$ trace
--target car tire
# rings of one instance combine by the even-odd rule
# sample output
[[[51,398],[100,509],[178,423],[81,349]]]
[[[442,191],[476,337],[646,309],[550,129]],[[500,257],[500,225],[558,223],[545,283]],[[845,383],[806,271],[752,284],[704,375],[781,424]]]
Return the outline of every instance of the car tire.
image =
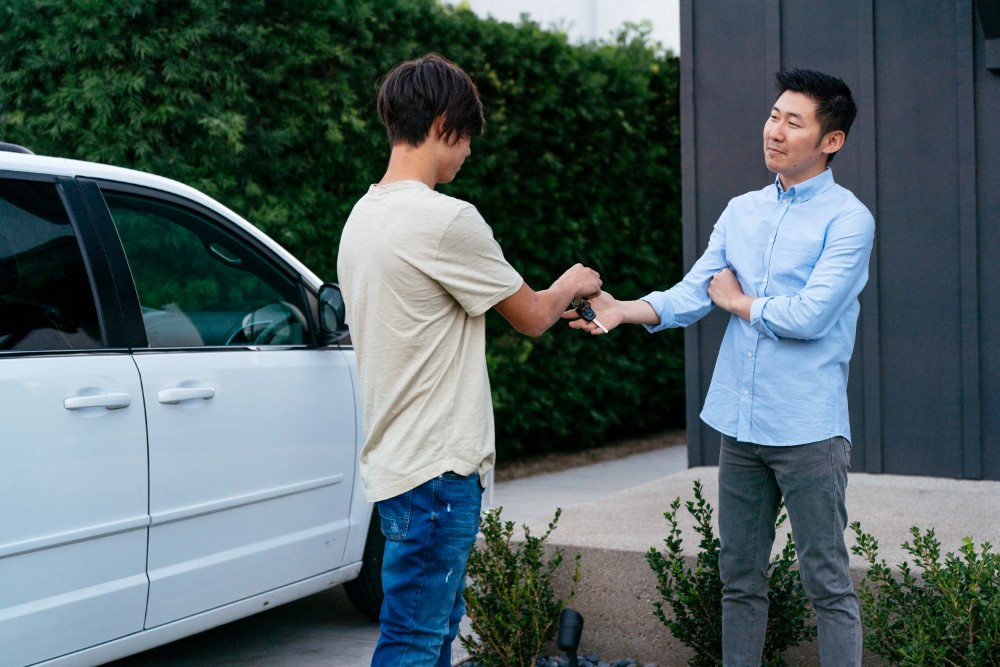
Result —
[[[374,508],[370,522],[362,562],[362,567],[357,578],[344,584],[345,592],[352,603],[360,612],[374,620],[378,620],[383,599],[382,576],[382,568],[384,548],[386,539],[381,529],[381,522],[377,508]]]

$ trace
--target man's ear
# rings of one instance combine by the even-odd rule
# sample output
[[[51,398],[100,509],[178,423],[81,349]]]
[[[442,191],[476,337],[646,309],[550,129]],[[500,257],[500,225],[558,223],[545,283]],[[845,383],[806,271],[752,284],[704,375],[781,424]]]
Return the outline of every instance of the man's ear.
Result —
[[[841,130],[836,130],[828,133],[821,139],[820,143],[822,152],[828,155],[832,155],[838,151],[843,147],[846,137],[845,133]]]
[[[430,130],[433,137],[440,140],[444,135],[445,115],[441,114],[434,119]]]

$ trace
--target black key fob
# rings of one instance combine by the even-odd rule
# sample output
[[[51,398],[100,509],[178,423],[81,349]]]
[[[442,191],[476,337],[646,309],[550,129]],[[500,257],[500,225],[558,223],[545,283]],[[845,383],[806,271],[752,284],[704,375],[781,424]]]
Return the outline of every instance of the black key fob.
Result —
[[[588,322],[592,321],[597,317],[588,300],[582,299],[575,309],[582,319]]]

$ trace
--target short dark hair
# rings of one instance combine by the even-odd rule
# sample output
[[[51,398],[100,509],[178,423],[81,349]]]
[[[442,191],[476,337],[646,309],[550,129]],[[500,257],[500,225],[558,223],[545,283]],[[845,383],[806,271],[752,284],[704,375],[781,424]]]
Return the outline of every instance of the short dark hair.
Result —
[[[816,117],[820,124],[822,138],[830,132],[838,130],[843,131],[846,137],[857,115],[857,108],[849,88],[843,80],[817,71],[792,69],[776,73],[775,84],[778,97],[786,91],[801,93],[816,101]],[[835,154],[829,154],[828,161],[832,160]]]
[[[378,114],[386,128],[390,144],[394,146],[400,143],[418,146],[425,140],[436,118],[443,116],[444,122],[441,134],[447,141],[481,135],[485,124],[483,109],[476,86],[468,75],[457,65],[440,55],[431,53],[419,58],[398,64],[381,79],[377,104]]]

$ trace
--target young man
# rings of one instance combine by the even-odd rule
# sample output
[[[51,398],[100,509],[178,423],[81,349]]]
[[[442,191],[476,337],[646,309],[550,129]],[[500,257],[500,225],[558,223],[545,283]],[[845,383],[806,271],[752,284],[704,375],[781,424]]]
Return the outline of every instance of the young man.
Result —
[[[760,666],[768,612],[767,570],[779,502],[784,498],[791,521],[803,584],[817,614],[821,663],[825,666],[861,664],[861,629],[857,597],[852,588],[843,533],[847,525],[845,493],[851,448],[846,389],[859,309],[858,296],[866,282],[874,232],[874,217],[851,193],[835,183],[827,164],[842,146],[858,111],[845,82],[818,72],[794,70],[776,75],[778,95],[763,130],[764,163],[778,176],[772,185],[733,199],[719,218],[706,250],[682,281],[666,292],[654,292],[637,301],[619,302],[605,291],[592,305],[607,330],[626,322],[645,324],[650,331],[693,324],[717,306],[731,313],[701,418],[722,434],[719,472],[720,571],[723,581],[723,652],[725,666]],[[592,323],[576,320],[569,325],[598,334],[603,332]]]
[[[483,108],[472,80],[459,67],[439,55],[429,55],[397,66],[382,79],[377,109],[387,131],[392,151],[386,173],[355,206],[342,233],[337,269],[356,351],[364,406],[366,441],[359,460],[367,499],[377,504],[386,541],[382,574],[385,597],[380,616],[380,635],[372,665],[451,667],[451,646],[466,608],[462,595],[467,560],[477,535],[483,479],[494,463],[494,425],[485,354],[485,312],[494,307],[521,333],[537,337],[555,323],[574,298],[600,293],[599,274],[577,263],[545,290],[534,292],[506,260],[488,225],[472,205],[434,191],[438,184],[451,182],[470,153],[470,141],[483,132]]]

